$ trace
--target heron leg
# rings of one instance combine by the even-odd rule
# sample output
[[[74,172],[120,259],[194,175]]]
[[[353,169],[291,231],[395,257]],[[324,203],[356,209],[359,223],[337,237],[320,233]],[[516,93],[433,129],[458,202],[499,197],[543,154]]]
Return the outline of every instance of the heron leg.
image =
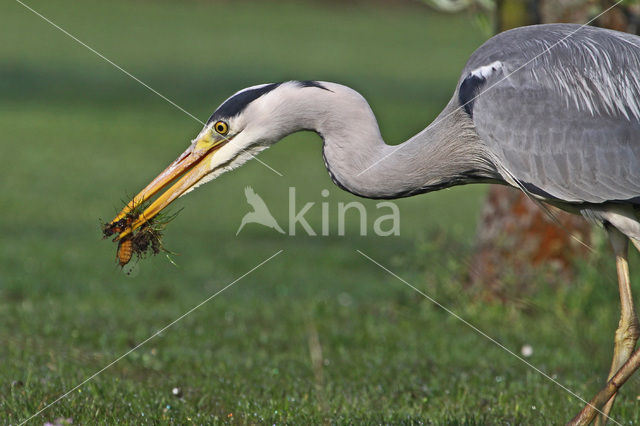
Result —
[[[640,367],[640,349],[637,349],[630,358],[614,376],[607,383],[605,387],[600,390],[598,394],[582,409],[580,413],[569,422],[568,425],[587,425],[593,420],[597,413],[597,407],[601,406],[611,399],[613,396],[633,373]]]
[[[611,381],[621,368],[630,358],[633,352],[640,333],[640,325],[634,307],[631,290],[627,257],[628,253],[628,237],[613,227],[607,227],[609,238],[615,254],[621,304],[621,317],[615,335],[614,353],[611,367],[608,377],[608,387]],[[612,394],[606,401],[598,418],[596,424],[601,426],[605,424],[615,399],[619,386],[615,386]],[[594,406],[587,405],[579,415],[570,424],[588,424],[596,414]],[[580,416],[582,421],[574,423]],[[602,396],[602,391],[597,395]],[[588,416],[582,416],[583,412]],[[634,245],[638,246],[634,240]]]
[[[630,283],[627,257],[628,253],[628,238],[615,228],[611,227],[609,230],[609,236],[616,258],[616,263],[621,303],[621,317],[619,322],[619,326],[615,334],[615,339],[614,354],[610,371],[607,380],[611,380],[612,378],[631,356],[633,352],[640,333],[640,327],[637,316],[635,312]],[[602,408],[603,413],[598,418],[596,424],[601,426],[605,424],[616,397],[616,392]]]

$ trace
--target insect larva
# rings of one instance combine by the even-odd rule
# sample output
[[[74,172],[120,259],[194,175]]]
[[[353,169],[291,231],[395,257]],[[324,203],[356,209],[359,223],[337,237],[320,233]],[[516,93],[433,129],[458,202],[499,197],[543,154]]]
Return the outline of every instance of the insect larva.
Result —
[[[117,259],[121,267],[124,267],[131,260],[133,253],[133,243],[131,239],[124,239],[119,242],[118,246],[117,255]]]
[[[103,227],[103,234],[105,238],[109,237],[115,233],[118,234],[122,232],[133,223],[134,219],[136,218],[135,214],[129,213],[127,216],[117,221],[106,224]]]

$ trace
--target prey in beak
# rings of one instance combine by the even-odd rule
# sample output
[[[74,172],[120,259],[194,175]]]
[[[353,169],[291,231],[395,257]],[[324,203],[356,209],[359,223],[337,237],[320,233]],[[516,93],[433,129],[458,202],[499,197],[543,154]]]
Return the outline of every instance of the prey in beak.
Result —
[[[226,135],[228,128],[225,122],[220,121],[210,126],[207,126],[184,152],[130,201],[114,219],[103,227],[103,231],[105,238],[118,233],[114,241],[122,241],[130,238],[137,229],[149,223],[164,209],[171,203],[195,185],[212,170],[211,161],[216,152],[230,140]],[[148,205],[151,198],[175,181],[173,185]],[[148,204],[141,212],[140,207]]]

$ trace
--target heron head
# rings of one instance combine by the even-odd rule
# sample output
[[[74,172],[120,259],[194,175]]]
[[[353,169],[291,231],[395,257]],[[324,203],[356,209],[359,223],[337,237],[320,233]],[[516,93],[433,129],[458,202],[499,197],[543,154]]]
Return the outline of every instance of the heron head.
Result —
[[[127,216],[130,212],[149,200],[170,184],[176,182],[160,195],[126,228],[120,233],[119,238],[124,237],[154,217],[176,199],[184,194],[230,170],[239,166],[261,151],[290,133],[297,130],[290,114],[282,114],[284,108],[289,112],[296,109],[290,104],[292,99],[289,92],[318,83],[312,82],[288,82],[259,85],[247,88],[236,93],[221,104],[208,120],[201,131],[184,152],[130,201],[111,223],[115,223]]]

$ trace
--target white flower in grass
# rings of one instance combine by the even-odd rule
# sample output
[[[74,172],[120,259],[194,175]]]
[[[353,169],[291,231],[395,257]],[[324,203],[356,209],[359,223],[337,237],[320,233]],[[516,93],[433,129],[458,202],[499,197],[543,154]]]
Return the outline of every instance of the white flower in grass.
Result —
[[[521,347],[521,355],[524,357],[530,357],[533,353],[533,349],[531,345],[527,344],[526,344]]]

